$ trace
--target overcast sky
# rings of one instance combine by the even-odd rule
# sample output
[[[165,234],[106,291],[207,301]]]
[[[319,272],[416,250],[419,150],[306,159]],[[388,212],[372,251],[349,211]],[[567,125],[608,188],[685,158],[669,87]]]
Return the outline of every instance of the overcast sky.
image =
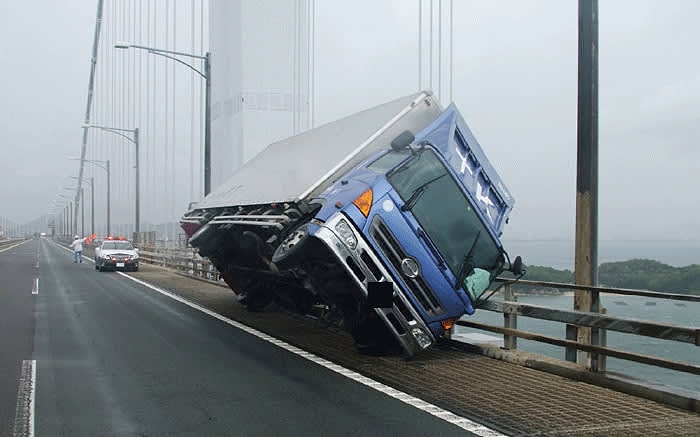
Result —
[[[700,239],[700,202],[697,195],[700,136],[700,58],[698,54],[700,1],[611,0],[600,2],[600,239]],[[572,238],[574,227],[576,135],[577,1],[499,1],[455,0],[454,67],[453,99],[517,200],[508,231],[516,238]],[[78,162],[65,159],[80,152],[97,0],[39,1],[3,0],[0,6],[0,214],[21,224],[45,214],[61,187],[72,184],[70,177],[78,174]],[[319,121],[329,121],[366,106],[360,96],[370,90],[389,100],[416,89],[416,36],[410,32],[391,32],[416,25],[415,2],[404,1],[360,2],[317,0],[317,100],[315,110]]]

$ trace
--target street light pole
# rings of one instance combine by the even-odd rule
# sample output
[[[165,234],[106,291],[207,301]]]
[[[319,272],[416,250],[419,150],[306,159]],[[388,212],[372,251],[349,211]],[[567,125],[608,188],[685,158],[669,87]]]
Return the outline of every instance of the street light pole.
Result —
[[[82,162],[86,162],[101,168],[106,171],[107,181],[107,236],[111,235],[111,211],[110,188],[110,161],[91,160],[78,158],[69,158],[72,159],[81,160]],[[93,231],[94,229],[94,188],[93,189]],[[93,187],[94,187],[94,177],[91,183]],[[106,164],[103,166],[102,164]]]
[[[61,228],[61,236],[64,237],[68,236],[68,234],[75,235],[72,232],[72,228],[70,228],[70,220],[69,213],[72,213],[72,207],[69,211],[69,206],[71,206],[72,202],[68,203],[71,198],[64,194],[58,193],[57,197],[65,202],[62,206],[63,206],[63,218]],[[54,204],[58,203],[54,199]]]
[[[139,160],[139,129],[135,128],[133,131],[135,151],[135,189],[136,193],[135,204],[135,232],[140,240],[140,178],[139,171],[140,167]]]
[[[81,186],[80,190],[80,194],[81,198],[80,202],[81,212],[81,237],[85,238],[85,226],[84,219],[85,221],[84,206],[84,190]]]
[[[84,125],[83,128],[94,128],[113,133],[123,137],[134,144],[135,148],[135,232],[138,236],[140,232],[140,177],[139,170],[140,172],[139,155],[140,157],[139,149],[139,128],[128,129],[96,125]],[[129,137],[121,132],[130,132],[134,137]]]
[[[119,42],[113,46],[119,49],[124,49],[133,48],[145,50],[150,53],[161,56],[175,61],[189,68],[201,76],[205,81],[205,104],[204,149],[204,163],[203,167],[204,175],[204,196],[208,195],[211,190],[211,87],[211,81],[210,52],[206,52],[204,56],[189,53],[162,49],[133,44],[126,42]],[[176,57],[180,56],[202,60],[204,69],[200,70]]]
[[[73,200],[69,202],[70,207],[69,224],[69,228],[71,232],[72,236],[73,234],[74,236],[77,231],[75,222],[73,218],[74,209],[73,208]]]
[[[91,177],[90,183],[91,189],[91,235],[95,235],[95,218],[94,197],[94,177]]]
[[[107,185],[107,236],[111,235],[111,212],[110,185],[111,181],[110,174],[110,161],[106,160]]]
[[[91,177],[89,181],[84,181],[77,177],[71,177],[74,179],[79,180],[83,182],[89,182],[91,190],[91,224],[90,233],[91,235],[95,233],[95,221],[94,223],[95,218],[94,211],[95,213],[94,204],[94,177]],[[81,202],[83,202],[83,200],[81,197]]]

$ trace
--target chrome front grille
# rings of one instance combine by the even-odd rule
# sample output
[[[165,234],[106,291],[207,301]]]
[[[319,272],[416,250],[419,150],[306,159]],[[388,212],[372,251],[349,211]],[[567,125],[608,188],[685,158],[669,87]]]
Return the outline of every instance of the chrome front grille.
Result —
[[[410,289],[418,302],[426,313],[432,316],[438,315],[444,312],[436,296],[428,286],[420,274],[413,278],[409,277],[403,273],[401,266],[402,260],[409,257],[408,255],[385,223],[379,216],[375,216],[370,227],[370,236],[388,261]]]

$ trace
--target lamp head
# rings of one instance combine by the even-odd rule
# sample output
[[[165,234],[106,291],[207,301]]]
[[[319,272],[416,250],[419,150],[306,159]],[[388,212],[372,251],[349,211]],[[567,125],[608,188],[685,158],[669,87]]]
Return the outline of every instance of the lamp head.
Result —
[[[127,49],[132,46],[131,45],[130,43],[122,41],[117,41],[114,46],[115,48],[122,49]]]

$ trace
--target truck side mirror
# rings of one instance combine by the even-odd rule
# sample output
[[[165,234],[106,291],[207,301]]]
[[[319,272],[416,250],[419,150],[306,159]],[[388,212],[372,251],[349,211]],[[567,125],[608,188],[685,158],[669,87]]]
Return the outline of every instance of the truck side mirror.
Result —
[[[515,275],[521,275],[523,271],[522,267],[523,265],[521,256],[516,256],[515,260],[514,261],[511,265],[510,271]]]
[[[392,140],[391,145],[392,149],[396,151],[402,150],[408,147],[415,139],[414,135],[408,130],[406,130],[400,134]]]

